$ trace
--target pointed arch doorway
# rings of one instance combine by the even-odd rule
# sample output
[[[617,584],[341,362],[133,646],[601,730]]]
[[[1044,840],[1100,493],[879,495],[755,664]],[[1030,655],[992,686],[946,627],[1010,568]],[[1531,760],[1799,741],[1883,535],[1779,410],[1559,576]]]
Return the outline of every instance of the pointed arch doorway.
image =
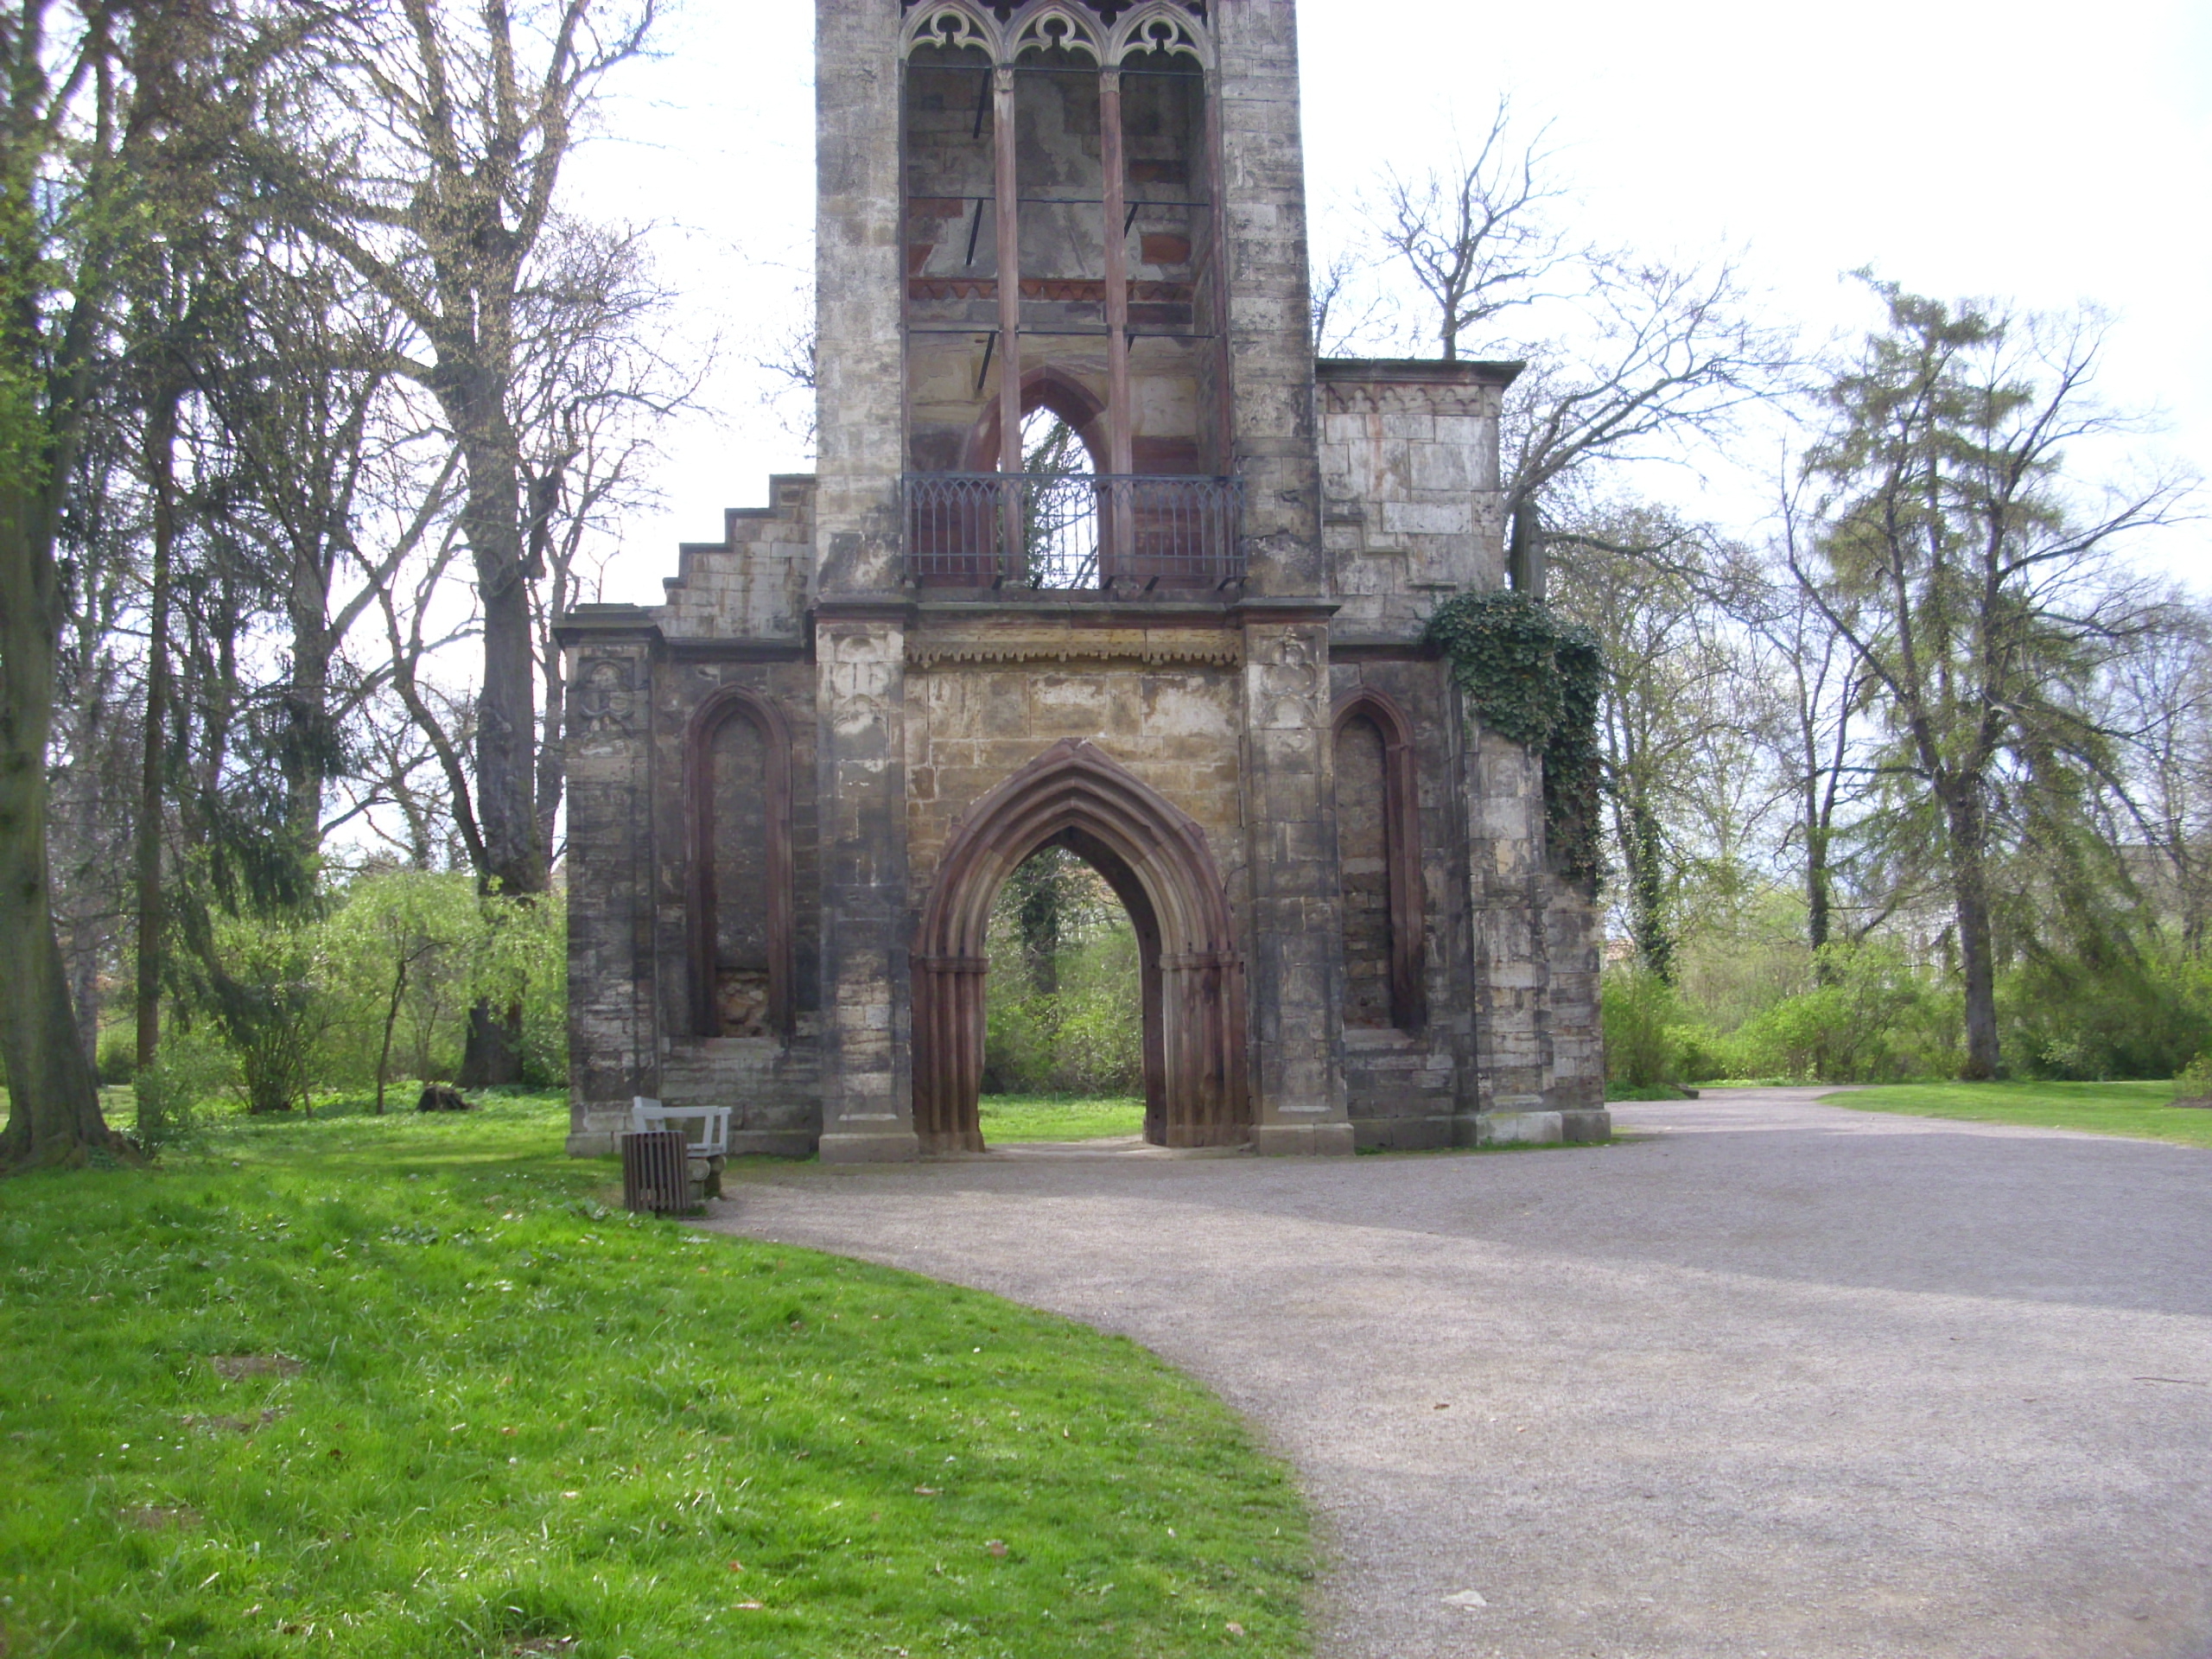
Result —
[[[1245,1065],[1245,992],[1225,892],[1199,826],[1092,744],[1071,738],[1057,744],[978,802],[963,818],[948,843],[921,919],[912,958],[914,1123],[925,1153],[983,1149],[977,1114],[984,1054],[986,937],[992,903],[1006,876],[1042,847],[1063,846],[1097,869],[1128,911],[1139,940],[1147,1141],[1180,1148],[1240,1144],[1250,1137]]]

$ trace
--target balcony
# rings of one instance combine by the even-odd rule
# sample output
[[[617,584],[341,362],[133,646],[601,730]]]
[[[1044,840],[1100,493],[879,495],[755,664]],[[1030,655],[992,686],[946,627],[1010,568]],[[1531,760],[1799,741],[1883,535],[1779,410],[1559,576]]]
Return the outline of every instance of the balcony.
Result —
[[[906,566],[909,579],[919,586],[960,588],[1010,588],[1132,594],[1166,588],[1187,594],[1225,590],[1242,583],[1245,568],[1238,541],[1240,484],[1235,478],[1131,474],[946,473],[905,474]]]

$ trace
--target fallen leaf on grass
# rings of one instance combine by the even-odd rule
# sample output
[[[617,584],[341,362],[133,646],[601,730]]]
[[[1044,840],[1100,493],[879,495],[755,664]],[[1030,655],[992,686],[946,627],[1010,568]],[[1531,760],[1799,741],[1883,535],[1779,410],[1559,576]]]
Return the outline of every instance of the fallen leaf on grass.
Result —
[[[1489,1604],[1486,1599],[1479,1592],[1471,1589],[1466,1589],[1441,1598],[1445,1605],[1465,1608],[1486,1607]]]
[[[986,1541],[985,1548],[989,1554],[995,1558],[1004,1558],[1008,1553],[1007,1547],[1004,1541],[994,1539]]]
[[[940,1494],[940,1489],[932,1488],[924,1485],[918,1485],[912,1489],[916,1495],[934,1497]]]
[[[765,1604],[756,1600],[741,1601],[734,1605],[739,1610],[750,1611],[760,1611],[765,1609]]]

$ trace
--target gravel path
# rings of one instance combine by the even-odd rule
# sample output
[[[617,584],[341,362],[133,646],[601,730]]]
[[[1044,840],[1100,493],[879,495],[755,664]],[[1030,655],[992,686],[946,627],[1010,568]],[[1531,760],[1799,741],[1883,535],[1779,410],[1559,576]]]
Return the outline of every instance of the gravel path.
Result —
[[[977,1287],[1134,1337],[1207,1382],[1258,1423],[1300,1472],[1330,1548],[1318,1649],[1328,1659],[1510,1656],[2052,1659],[2212,1656],[2212,1154],[2158,1143],[1849,1112],[1782,1089],[1618,1109],[1612,1147],[1307,1160],[1027,1148],[913,1167],[779,1169],[746,1176],[712,1225],[868,1258]]]

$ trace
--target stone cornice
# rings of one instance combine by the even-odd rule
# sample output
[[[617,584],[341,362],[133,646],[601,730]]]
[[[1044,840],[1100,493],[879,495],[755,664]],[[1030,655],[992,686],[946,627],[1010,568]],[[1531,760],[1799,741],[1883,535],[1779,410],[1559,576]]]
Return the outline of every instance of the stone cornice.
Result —
[[[1315,366],[1317,382],[1331,385],[1434,385],[1507,386],[1526,368],[1524,362],[1428,359],[1319,359]]]
[[[633,640],[645,644],[660,639],[658,612],[633,603],[580,605],[556,621],[554,631],[556,641],[563,646],[580,645],[588,640]]]

